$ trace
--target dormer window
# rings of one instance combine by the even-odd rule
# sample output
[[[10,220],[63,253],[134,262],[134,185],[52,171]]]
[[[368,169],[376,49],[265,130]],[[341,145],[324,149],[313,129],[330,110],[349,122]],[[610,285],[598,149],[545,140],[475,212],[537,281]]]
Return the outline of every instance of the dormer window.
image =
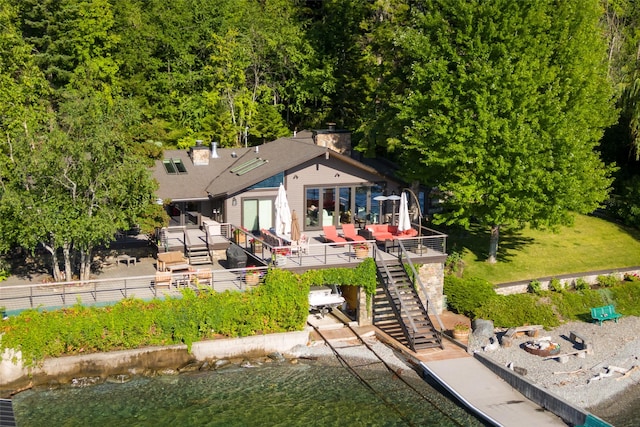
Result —
[[[165,169],[168,174],[183,174],[187,173],[187,169],[181,159],[169,158],[171,159],[164,159],[163,164]]]

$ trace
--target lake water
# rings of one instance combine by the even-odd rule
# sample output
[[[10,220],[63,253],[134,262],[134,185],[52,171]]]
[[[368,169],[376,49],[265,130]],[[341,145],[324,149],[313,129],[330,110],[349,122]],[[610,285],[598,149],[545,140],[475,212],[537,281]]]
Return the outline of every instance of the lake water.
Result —
[[[254,368],[235,367],[174,376],[140,377],[123,384],[106,383],[81,388],[69,386],[53,390],[29,390],[16,395],[13,400],[16,421],[20,427],[63,426],[325,426],[479,426],[485,425],[417,376],[408,379],[421,395],[409,391],[397,377],[387,371],[379,370],[372,371],[367,379],[393,403],[389,405],[341,366],[328,366],[319,362],[305,360],[297,364],[273,363]]]
[[[618,395],[604,402],[590,411],[612,425],[616,427],[636,427],[640,426],[640,384],[634,384]]]

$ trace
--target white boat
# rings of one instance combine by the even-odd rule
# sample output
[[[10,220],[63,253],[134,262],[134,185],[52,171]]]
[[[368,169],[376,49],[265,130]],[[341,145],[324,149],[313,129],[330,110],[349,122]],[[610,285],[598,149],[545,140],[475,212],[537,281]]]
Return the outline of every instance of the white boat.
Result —
[[[310,312],[318,312],[322,317],[334,308],[338,307],[343,305],[345,301],[340,292],[337,285],[326,285],[324,286],[311,286],[308,298]]]

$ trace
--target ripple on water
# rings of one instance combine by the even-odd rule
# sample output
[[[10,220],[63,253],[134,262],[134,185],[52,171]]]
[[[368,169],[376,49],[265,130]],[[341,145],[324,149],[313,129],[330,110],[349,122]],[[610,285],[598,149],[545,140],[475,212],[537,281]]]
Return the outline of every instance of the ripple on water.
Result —
[[[418,378],[411,379],[412,383],[426,399],[422,399],[400,387],[400,381],[386,371],[371,371],[369,379],[393,401],[394,409],[388,407],[343,368],[309,363],[289,364],[268,364],[258,368],[234,369],[149,378],[142,377],[120,384],[106,382],[95,386],[80,388],[66,387],[55,390],[31,390],[21,393],[14,398],[14,407],[17,423],[22,427],[50,425],[79,426],[251,426],[389,426],[413,424],[446,426],[450,425],[481,426],[481,422]]]

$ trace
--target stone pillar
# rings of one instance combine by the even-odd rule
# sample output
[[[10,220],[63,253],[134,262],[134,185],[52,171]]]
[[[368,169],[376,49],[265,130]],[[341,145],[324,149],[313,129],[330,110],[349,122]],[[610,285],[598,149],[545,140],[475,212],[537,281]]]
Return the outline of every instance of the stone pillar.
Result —
[[[436,263],[422,264],[418,270],[419,277],[427,292],[430,300],[433,305],[431,308],[440,315],[444,308],[444,296],[443,292],[444,278],[444,264],[441,262]],[[422,292],[422,290],[418,285],[418,293],[426,307],[426,299]]]
[[[370,299],[369,304],[367,304],[367,298],[366,293],[360,285],[358,288],[358,299],[359,301],[357,313],[357,321],[359,326],[366,326],[372,324],[372,307],[373,295]]]

